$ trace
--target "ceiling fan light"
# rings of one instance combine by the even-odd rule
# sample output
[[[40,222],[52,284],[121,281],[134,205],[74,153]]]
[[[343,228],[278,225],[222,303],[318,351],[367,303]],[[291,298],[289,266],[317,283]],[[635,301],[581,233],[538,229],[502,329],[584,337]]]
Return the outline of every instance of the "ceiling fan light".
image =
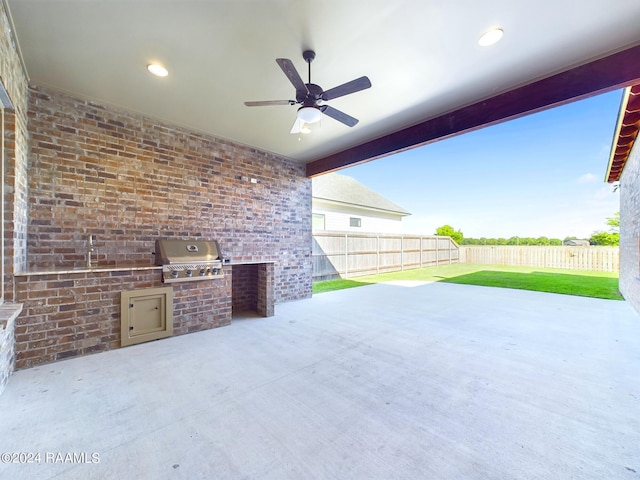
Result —
[[[297,118],[301,121],[307,124],[318,122],[322,116],[322,112],[318,108],[312,107],[301,107],[297,113]]]

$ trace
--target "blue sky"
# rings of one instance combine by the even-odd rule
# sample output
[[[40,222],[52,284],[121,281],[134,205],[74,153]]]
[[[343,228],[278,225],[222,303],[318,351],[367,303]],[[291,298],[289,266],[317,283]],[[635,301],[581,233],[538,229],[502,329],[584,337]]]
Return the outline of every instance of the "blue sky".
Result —
[[[437,227],[447,224],[461,230],[466,237],[546,237],[563,239],[569,235],[588,239],[595,230],[607,230],[606,219],[619,210],[619,195],[604,180],[622,92],[616,91],[538,113],[339,171],[354,178],[412,213],[402,221],[405,233],[433,234]]]

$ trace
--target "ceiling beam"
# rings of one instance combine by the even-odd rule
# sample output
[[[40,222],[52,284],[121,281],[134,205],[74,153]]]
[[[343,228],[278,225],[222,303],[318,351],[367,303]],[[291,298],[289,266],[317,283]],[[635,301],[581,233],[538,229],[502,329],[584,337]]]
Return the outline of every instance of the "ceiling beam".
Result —
[[[520,117],[532,113],[631,85],[640,82],[640,45],[627,49],[573,68],[560,73],[434,118],[429,119],[415,125],[311,162],[306,165],[306,175],[310,177],[352,166],[439,140]]]

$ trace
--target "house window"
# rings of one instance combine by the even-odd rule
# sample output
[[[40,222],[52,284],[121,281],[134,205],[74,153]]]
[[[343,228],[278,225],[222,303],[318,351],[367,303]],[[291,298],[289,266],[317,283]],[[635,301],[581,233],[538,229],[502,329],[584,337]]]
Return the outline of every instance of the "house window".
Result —
[[[312,216],[312,229],[313,231],[320,230],[325,230],[325,216],[326,215],[322,214],[313,213]]]
[[[361,227],[361,218],[355,217],[350,217],[350,227]]]

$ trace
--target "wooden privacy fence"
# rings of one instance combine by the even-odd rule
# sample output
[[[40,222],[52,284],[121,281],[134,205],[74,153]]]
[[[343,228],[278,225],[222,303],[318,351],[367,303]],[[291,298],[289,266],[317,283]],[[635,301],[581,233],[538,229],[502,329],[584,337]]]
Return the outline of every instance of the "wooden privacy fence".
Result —
[[[566,246],[460,246],[460,263],[505,265],[578,270],[589,270],[615,272],[619,272],[619,247],[611,247],[582,246],[578,247]]]
[[[319,232],[313,234],[313,280],[320,280],[361,276],[458,262],[459,254],[459,247],[450,237],[391,234],[375,234],[343,232]]]

